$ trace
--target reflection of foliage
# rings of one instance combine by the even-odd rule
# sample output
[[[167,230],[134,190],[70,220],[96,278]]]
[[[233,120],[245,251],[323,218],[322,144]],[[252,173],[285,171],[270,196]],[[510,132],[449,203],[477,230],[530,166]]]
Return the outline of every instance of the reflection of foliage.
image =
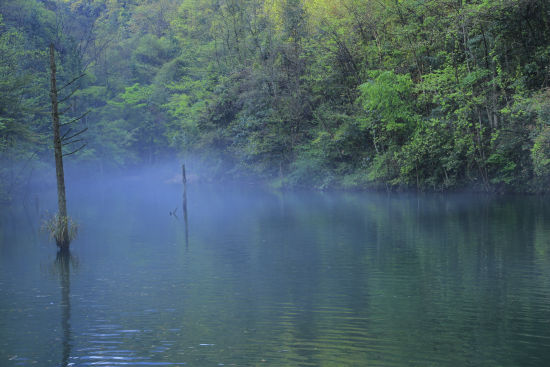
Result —
[[[548,292],[549,245],[543,233],[548,229],[548,212],[538,198],[455,195],[402,196],[355,193],[320,194],[288,192],[276,198],[240,197],[239,203],[255,203],[236,207],[220,198],[213,200],[216,214],[232,210],[234,218],[227,223],[227,216],[205,214],[206,228],[217,228],[221,239],[239,235],[244,239],[217,257],[210,257],[208,252],[221,250],[210,237],[195,240],[209,250],[203,253],[206,264],[192,263],[212,276],[225,266],[227,283],[208,283],[208,277],[201,278],[188,299],[195,304],[204,304],[205,288],[214,297],[226,296],[223,310],[216,304],[210,304],[204,309],[189,307],[195,318],[206,318],[215,313],[222,321],[215,324],[234,326],[248,298],[258,301],[246,312],[247,328],[259,327],[254,334],[234,335],[245,343],[251,340],[268,340],[257,353],[274,365],[294,365],[299,357],[303,364],[324,366],[361,365],[368,358],[376,358],[376,353],[370,354],[365,343],[370,338],[389,341],[381,349],[379,358],[395,358],[397,364],[407,365],[411,359],[432,356],[452,359],[448,365],[465,365],[471,357],[483,364],[494,357],[495,335],[506,338],[521,329],[531,329],[532,325],[517,323],[517,313],[526,307],[522,315],[532,321],[544,316],[544,304],[533,304],[533,292]],[[208,328],[192,330],[209,336],[220,331],[211,323]],[[243,274],[241,261],[245,261],[250,272]],[[544,355],[544,345],[538,344],[537,354]],[[345,348],[354,340],[358,348]],[[527,353],[528,349],[517,345],[517,349]],[[548,335],[542,325],[537,331]],[[515,328],[500,328],[505,323]],[[281,348],[289,352],[275,354]],[[226,332],[236,334],[233,327]],[[481,349],[470,349],[473,344]]]

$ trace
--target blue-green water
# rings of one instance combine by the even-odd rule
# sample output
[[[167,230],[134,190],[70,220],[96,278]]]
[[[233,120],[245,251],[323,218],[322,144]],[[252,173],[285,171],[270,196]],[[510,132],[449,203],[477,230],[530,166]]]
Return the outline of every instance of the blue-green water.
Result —
[[[0,366],[178,365],[203,366],[550,366],[550,199],[533,197],[495,197],[460,195],[392,195],[365,193],[271,193],[249,188],[189,186],[189,234],[187,244],[181,210],[181,186],[127,180],[120,184],[69,189],[69,210],[82,227],[72,246],[72,258],[57,258],[55,246],[39,230],[40,215],[55,205],[54,191],[1,210],[0,219]],[[168,214],[176,208],[178,217]]]

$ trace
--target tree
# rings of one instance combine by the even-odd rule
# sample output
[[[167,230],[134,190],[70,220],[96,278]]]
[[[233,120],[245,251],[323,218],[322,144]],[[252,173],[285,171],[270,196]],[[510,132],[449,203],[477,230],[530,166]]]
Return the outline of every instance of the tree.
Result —
[[[59,104],[58,95],[59,89],[57,87],[55,53],[55,49],[53,43],[51,43],[49,49],[51,78],[50,83],[51,88],[50,93],[52,109],[52,120],[54,153],[56,170],[57,193],[58,199],[58,214],[53,223],[54,229],[53,235],[60,250],[67,253],[71,241],[76,233],[76,229],[72,224],[67,214],[65,183],[62,146],[64,140],[68,144],[76,142],[72,139],[86,131],[87,129],[82,130],[69,136],[71,130],[62,136],[60,132],[60,114],[58,108]],[[67,83],[62,89],[68,86],[81,77],[80,76]],[[67,154],[73,154],[84,147],[84,145],[76,150]],[[66,124],[77,122],[74,120]]]

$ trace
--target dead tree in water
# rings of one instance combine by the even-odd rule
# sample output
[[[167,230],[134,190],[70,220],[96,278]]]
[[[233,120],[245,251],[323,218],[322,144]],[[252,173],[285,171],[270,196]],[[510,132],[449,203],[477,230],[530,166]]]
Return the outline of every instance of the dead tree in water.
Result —
[[[70,242],[68,230],[68,226],[66,202],[65,184],[64,180],[63,159],[60,130],[56,79],[56,70],[54,44],[50,44],[50,58],[51,80],[51,87],[50,94],[52,106],[53,134],[54,151],[55,159],[57,184],[58,204],[58,218],[57,227],[59,235],[55,237],[58,247],[62,250],[67,250]]]
[[[67,212],[65,186],[62,145],[73,143],[80,140],[70,140],[88,130],[87,128],[73,134],[71,127],[62,137],[60,131],[60,127],[66,125],[70,124],[83,118],[87,113],[65,124],[60,124],[59,103],[63,102],[73,94],[74,92],[59,102],[58,97],[58,92],[82,77],[83,74],[74,79],[61,88],[57,89],[56,73],[55,52],[54,45],[50,43],[50,56],[51,86],[50,93],[52,108],[53,134],[53,140],[56,171],[58,202],[58,215],[54,224],[52,233],[60,250],[67,251],[71,240],[74,235],[76,228],[72,228]],[[65,155],[73,154],[82,149],[86,145],[82,145],[81,147],[74,151]]]
[[[185,165],[184,163],[182,166],[182,172],[183,194],[183,209],[185,228],[185,233],[186,245],[188,245],[188,221],[187,200],[187,183]]]

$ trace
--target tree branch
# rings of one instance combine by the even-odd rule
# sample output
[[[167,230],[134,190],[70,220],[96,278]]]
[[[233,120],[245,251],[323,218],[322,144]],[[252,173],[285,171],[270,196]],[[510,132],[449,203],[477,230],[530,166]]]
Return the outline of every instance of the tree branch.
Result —
[[[64,135],[61,139],[61,141],[67,141],[87,131],[89,129],[86,127],[80,131],[68,137],[64,137],[73,129],[69,129],[69,131],[65,134]]]
[[[64,136],[61,136],[60,140],[62,141],[66,139],[65,138],[72,130],[72,128],[69,128],[66,133],[62,135]]]
[[[79,88],[77,88],[73,90],[69,95],[62,99],[58,102],[59,104],[64,102],[73,96],[74,94],[78,89]]]
[[[62,87],[58,89],[58,93],[65,88],[69,86],[87,74],[85,73],[83,73],[73,79]]]
[[[84,148],[87,144],[84,144],[77,149],[69,153],[65,154],[62,155],[64,156],[68,156],[73,154],[76,153]]]
[[[60,126],[65,126],[73,123],[81,119],[87,115],[87,114],[91,112],[91,110],[89,110],[85,112],[85,113],[78,117],[66,123],[60,124]]]
[[[59,113],[60,116],[64,114],[70,109],[74,106],[70,105],[67,107],[67,108],[60,112]]]
[[[73,141],[69,141],[67,142],[62,144],[62,146],[68,145],[78,142],[84,141],[84,139],[78,139]]]

